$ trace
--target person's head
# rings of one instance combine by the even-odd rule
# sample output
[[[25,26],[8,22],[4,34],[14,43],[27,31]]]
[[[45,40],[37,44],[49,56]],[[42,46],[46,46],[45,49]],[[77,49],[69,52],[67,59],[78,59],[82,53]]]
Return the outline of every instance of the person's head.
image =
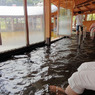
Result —
[[[78,11],[78,14],[81,14],[81,11]]]

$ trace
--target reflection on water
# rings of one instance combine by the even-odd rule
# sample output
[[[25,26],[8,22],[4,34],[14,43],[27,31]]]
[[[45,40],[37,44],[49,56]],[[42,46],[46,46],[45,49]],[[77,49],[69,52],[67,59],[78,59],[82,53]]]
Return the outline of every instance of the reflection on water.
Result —
[[[38,48],[35,50],[28,53],[26,53],[23,55],[18,55],[13,57],[13,59],[11,59],[5,62],[0,63],[0,95],[49,95],[48,88],[49,85],[55,85],[60,86],[63,88],[65,88],[68,84],[67,79],[71,76],[73,72],[75,72],[80,64],[87,61],[93,61],[95,60],[94,55],[95,57],[95,44],[88,39],[86,39],[85,43],[81,45],[81,50],[77,48],[77,42],[75,37],[71,37],[73,38],[66,38],[57,42],[52,44],[50,47],[46,47]]]
[[[23,31],[18,31],[20,32],[16,31],[14,32],[1,32],[2,40],[2,45],[0,47],[0,52],[12,49],[14,49],[26,46],[25,32]],[[29,35],[29,39],[31,43],[29,44],[37,43],[43,41],[44,41],[44,33],[41,31],[32,31],[34,32],[30,32]]]

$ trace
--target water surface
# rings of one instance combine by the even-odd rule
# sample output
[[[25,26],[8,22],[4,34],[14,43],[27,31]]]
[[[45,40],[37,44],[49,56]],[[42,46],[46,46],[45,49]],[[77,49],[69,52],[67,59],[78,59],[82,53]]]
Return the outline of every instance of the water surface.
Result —
[[[81,46],[81,49],[78,48],[77,43],[76,37],[74,34],[72,38],[65,38],[55,43],[54,43],[49,47],[46,46],[41,48],[37,48],[37,49],[25,54],[21,55],[17,55],[13,56],[13,59],[8,60],[4,62],[0,63],[0,95],[49,95],[48,88],[49,85],[56,85],[61,87],[64,88],[68,85],[68,81],[67,80],[72,74],[72,73],[76,71],[77,69],[81,64],[81,63],[91,61],[95,61],[95,42],[92,42],[88,37],[85,41]]]

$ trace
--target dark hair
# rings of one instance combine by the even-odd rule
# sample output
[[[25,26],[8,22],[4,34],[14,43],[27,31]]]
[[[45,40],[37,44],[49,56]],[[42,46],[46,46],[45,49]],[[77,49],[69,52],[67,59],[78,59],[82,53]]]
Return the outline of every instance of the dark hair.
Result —
[[[78,14],[81,14],[81,11],[78,11]]]

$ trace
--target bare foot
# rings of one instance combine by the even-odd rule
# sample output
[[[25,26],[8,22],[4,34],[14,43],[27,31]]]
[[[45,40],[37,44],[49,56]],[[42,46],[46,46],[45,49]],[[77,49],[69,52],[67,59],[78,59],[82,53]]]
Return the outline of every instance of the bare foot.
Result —
[[[55,86],[49,86],[50,91],[54,93],[56,94],[54,95],[66,95],[64,90],[62,88]]]

